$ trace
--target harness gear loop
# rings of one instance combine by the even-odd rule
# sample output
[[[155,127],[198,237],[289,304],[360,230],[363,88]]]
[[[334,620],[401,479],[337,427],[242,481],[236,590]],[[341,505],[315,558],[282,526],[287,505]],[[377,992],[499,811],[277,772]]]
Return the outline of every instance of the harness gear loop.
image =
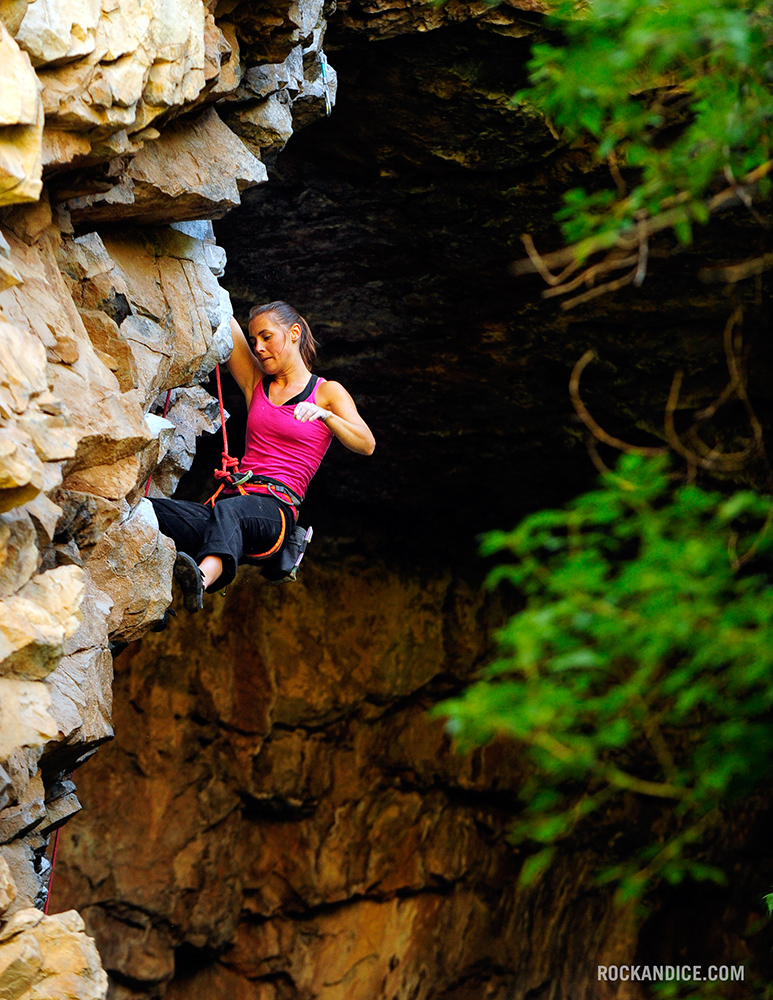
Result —
[[[286,533],[286,518],[283,510],[279,508],[281,523],[281,528],[278,539],[272,547],[264,553],[258,554],[251,554],[245,553],[246,558],[261,560],[269,557],[279,550],[284,542]]]

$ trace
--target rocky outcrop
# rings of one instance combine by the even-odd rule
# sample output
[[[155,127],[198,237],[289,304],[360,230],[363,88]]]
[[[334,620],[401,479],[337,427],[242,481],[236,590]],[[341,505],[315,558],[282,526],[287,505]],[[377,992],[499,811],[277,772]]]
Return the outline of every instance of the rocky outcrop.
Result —
[[[55,891],[58,906],[78,906],[98,944],[116,998],[287,1000],[510,1000],[538,997],[553,1000],[645,1000],[635,983],[624,994],[598,986],[596,965],[674,963],[670,947],[694,964],[721,961],[747,966],[747,981],[727,996],[742,999],[753,975],[748,900],[758,896],[760,873],[741,862],[767,827],[764,807],[739,813],[719,850],[734,872],[732,890],[681,887],[667,910],[679,932],[659,934],[662,899],[656,899],[645,945],[636,945],[644,917],[638,907],[616,908],[593,872],[614,854],[613,832],[644,821],[633,801],[600,816],[590,836],[566,846],[551,869],[526,888],[518,883],[525,850],[509,844],[505,833],[518,812],[524,766],[511,744],[500,741],[466,756],[455,752],[441,722],[427,712],[438,698],[458,688],[488,653],[489,636],[505,611],[472,574],[383,556],[366,559],[351,546],[322,544],[309,558],[300,582],[285,590],[266,583],[255,570],[244,569],[224,597],[215,594],[192,630],[183,619],[130,647],[116,662],[115,724],[120,737],[85,768],[80,788],[87,808],[65,828]],[[762,961],[769,934],[760,933],[754,952]]]
[[[142,494],[171,490],[190,465],[197,434],[220,426],[217,406],[200,385],[230,351],[231,299],[216,279],[225,264],[208,221],[240,203],[242,191],[267,179],[262,153],[281,147],[292,132],[295,102],[304,121],[325,111],[325,94],[319,84],[325,21],[319,3],[279,3],[272,17],[243,4],[196,0],[4,0],[0,5],[0,53],[4,79],[0,97],[0,706],[0,864],[5,865],[7,925],[0,932],[0,992],[17,997],[103,997],[107,982],[77,914],[41,917],[50,868],[46,853],[50,835],[81,807],[70,774],[112,736],[112,643],[136,639],[161,619],[171,600],[172,543],[159,534],[154,512]],[[265,34],[273,42],[261,56],[255,40]]]
[[[323,0],[0,0],[0,640],[0,993],[22,998],[244,997],[250,1000],[512,1000],[516,997],[600,1000],[592,966],[635,957],[641,915],[615,909],[590,876],[607,836],[568,848],[566,858],[528,890],[516,885],[523,857],[505,839],[523,774],[504,744],[461,758],[426,708],[462,683],[482,657],[500,608],[462,568],[478,531],[575,492],[592,477],[565,394],[570,365],[592,344],[606,359],[585,382],[591,404],[620,431],[653,439],[674,366],[689,365],[685,408],[706,404],[723,385],[724,293],[690,288],[696,253],[654,240],[649,260],[657,307],[632,308],[632,292],[570,318],[538,300],[539,286],[515,286],[508,269],[526,229],[549,239],[556,184],[581,183],[592,165],[582,148],[563,153],[546,122],[511,104],[542,9],[538,2],[342,3],[330,34]],[[193,461],[197,435],[218,428],[219,410],[202,383],[229,348],[230,296],[220,284],[225,262],[214,232],[232,255],[226,283],[240,311],[254,299],[282,296],[301,306],[324,343],[323,371],[351,388],[380,441],[375,463],[332,452],[303,513],[339,542],[317,549],[294,591],[273,590],[248,571],[200,617],[148,634],[170,602],[172,552],[143,496],[199,491],[203,477]],[[699,904],[679,910],[728,961],[745,961],[749,929],[742,901],[765,890],[737,877],[731,897],[711,897],[735,933],[719,934]],[[77,906],[110,974],[109,987],[77,914],[44,915],[51,836],[64,829],[53,907]],[[742,288],[747,332],[764,331],[766,292]],[[325,41],[341,73],[341,100],[328,128],[294,132],[323,115],[339,81],[322,53]],[[763,352],[749,385],[755,403],[766,393],[770,366]],[[736,853],[752,840],[756,812],[734,835]],[[118,659],[115,688],[110,643],[140,640]],[[725,227],[723,249],[737,244],[747,222]],[[238,205],[239,216],[210,225]]]
[[[84,933],[84,922],[74,910],[52,916],[44,916],[38,909],[26,909],[17,912],[5,924],[0,932],[0,980],[7,995],[32,1000],[71,1000],[74,996],[82,1000],[103,1000],[106,994],[107,979],[93,940]]]

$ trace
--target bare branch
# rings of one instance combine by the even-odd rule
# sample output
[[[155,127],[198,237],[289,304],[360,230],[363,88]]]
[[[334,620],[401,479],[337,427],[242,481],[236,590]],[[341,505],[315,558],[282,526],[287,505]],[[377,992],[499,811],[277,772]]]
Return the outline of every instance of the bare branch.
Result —
[[[543,293],[543,297],[554,297],[570,293],[584,283],[590,290],[563,302],[562,309],[566,310],[629,284],[641,285],[646,275],[650,237],[683,221],[690,202],[690,193],[684,192],[669,200],[669,206],[653,217],[639,212],[636,225],[619,233],[606,233],[586,238],[578,243],[544,255],[538,252],[529,234],[522,237],[528,258],[512,263],[511,270],[514,275],[537,273],[552,287]],[[739,182],[731,180],[731,185],[701,204],[708,215],[737,203],[743,204],[759,219],[751,201],[755,185],[773,169],[773,161],[766,161]],[[704,269],[699,273],[703,281],[734,281],[758,274],[773,266],[773,254],[767,254],[756,260],[725,268]],[[635,271],[620,278],[596,284],[601,275],[630,266],[633,262],[630,252],[636,250]],[[605,254],[599,262],[583,267],[584,261],[598,253]],[[616,165],[610,160],[610,167],[619,189],[619,180],[615,173]]]
[[[759,257],[738,264],[715,268],[703,268],[698,271],[698,278],[705,283],[734,283],[763,273],[773,266],[773,253],[767,253]]]
[[[596,439],[612,447],[625,452],[647,456],[666,454],[668,449],[663,447],[653,448],[635,446],[628,443],[607,433],[594,419],[583,402],[579,391],[580,381],[583,371],[596,356],[594,351],[588,349],[574,366],[570,379],[569,388],[571,399],[577,414]]]

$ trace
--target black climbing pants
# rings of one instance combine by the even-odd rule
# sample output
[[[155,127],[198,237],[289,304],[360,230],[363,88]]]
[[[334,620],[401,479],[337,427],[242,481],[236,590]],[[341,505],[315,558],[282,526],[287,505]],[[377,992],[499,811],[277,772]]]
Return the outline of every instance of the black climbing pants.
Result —
[[[219,590],[233,581],[238,564],[249,561],[248,556],[265,553],[275,545],[279,538],[282,527],[280,508],[284,510],[287,532],[293,528],[293,516],[290,508],[269,496],[254,494],[223,499],[216,502],[214,508],[190,501],[150,498],[157,516],[161,532],[173,540],[178,550],[186,553],[199,562],[207,555],[217,555],[223,560],[223,573],[208,590]]]

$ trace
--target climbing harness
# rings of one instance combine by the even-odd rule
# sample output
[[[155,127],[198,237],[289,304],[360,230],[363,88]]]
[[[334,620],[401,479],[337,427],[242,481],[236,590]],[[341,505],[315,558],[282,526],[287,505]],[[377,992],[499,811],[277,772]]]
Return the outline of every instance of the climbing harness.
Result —
[[[239,470],[239,460],[229,454],[220,370],[217,365],[215,371],[223,441],[221,468],[214,470],[214,477],[222,482],[216,491],[205,503],[213,508],[218,497],[226,488],[236,488],[240,495],[247,496],[254,494],[270,495],[293,509],[294,522],[298,516],[302,500],[290,487],[278,480],[246,470]],[[264,577],[272,582],[288,582],[296,580],[299,567],[313,534],[312,528],[304,529],[296,525],[287,531],[287,520],[283,509],[280,505],[281,528],[277,542],[265,553],[246,554],[242,557],[251,564],[259,564]],[[245,484],[251,487],[249,492],[244,488]]]
[[[327,58],[324,52],[320,51],[319,55],[325,102],[326,116],[330,116],[332,111],[332,105],[330,95],[330,90],[328,76],[328,65]]]

